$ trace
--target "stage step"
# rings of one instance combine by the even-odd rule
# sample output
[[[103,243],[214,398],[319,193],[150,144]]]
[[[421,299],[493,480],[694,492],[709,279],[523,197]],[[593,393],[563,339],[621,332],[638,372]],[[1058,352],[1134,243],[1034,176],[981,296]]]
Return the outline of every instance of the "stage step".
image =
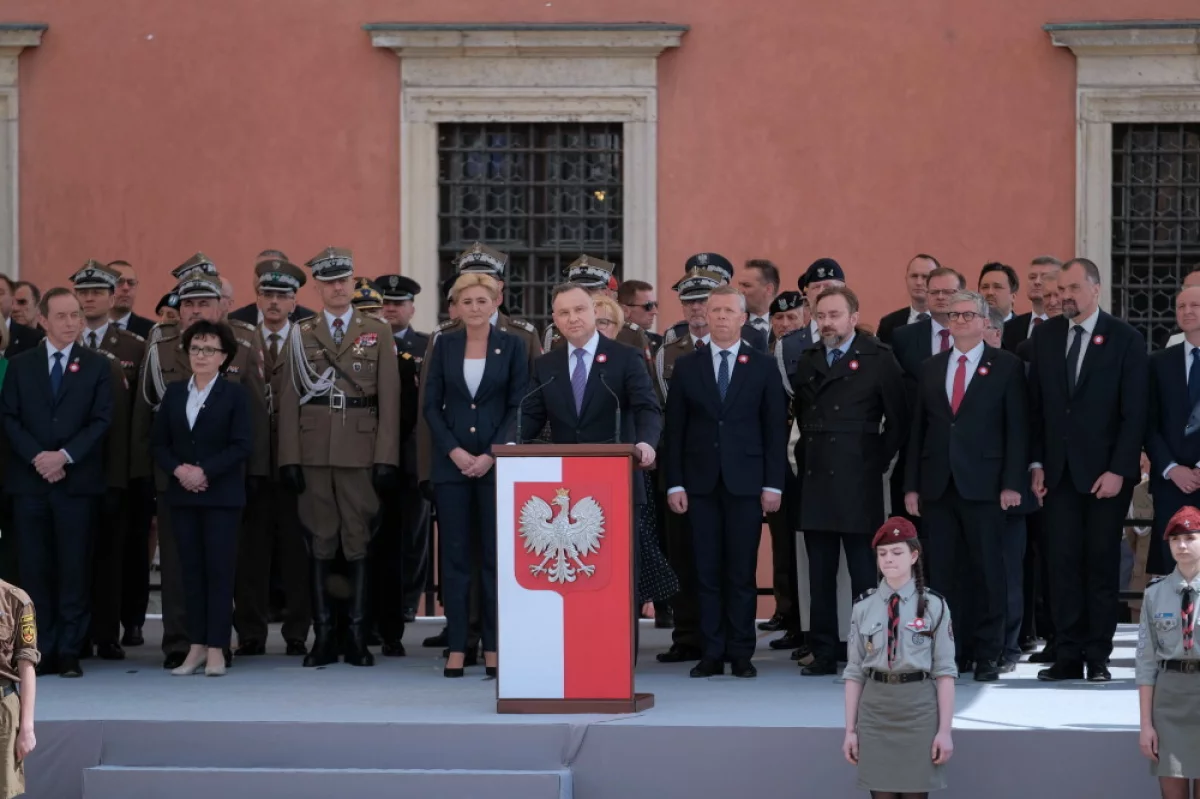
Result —
[[[544,771],[377,769],[197,768],[99,766],[85,769],[83,799],[211,799],[214,795],[227,799],[317,799],[356,794],[395,797],[437,797],[443,799],[572,799],[572,782],[570,770]]]

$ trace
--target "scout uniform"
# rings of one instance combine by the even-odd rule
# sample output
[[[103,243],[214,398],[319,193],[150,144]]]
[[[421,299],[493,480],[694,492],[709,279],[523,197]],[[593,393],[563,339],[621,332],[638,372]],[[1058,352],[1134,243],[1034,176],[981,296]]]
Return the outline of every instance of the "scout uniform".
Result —
[[[25,791],[24,764],[15,759],[15,748],[20,719],[20,704],[18,663],[25,660],[37,667],[41,658],[37,645],[37,631],[34,606],[27,593],[11,584],[0,580],[0,692],[3,716],[0,738],[0,799],[22,795]]]
[[[1177,567],[1170,575],[1154,579],[1145,590],[1141,610],[1135,665],[1135,681],[1138,686],[1153,686],[1152,722],[1158,736],[1158,763],[1151,762],[1151,774],[1158,777],[1200,779],[1200,629],[1196,629],[1200,616],[1200,575],[1187,582]],[[1186,505],[1169,520],[1164,535],[1165,540],[1176,534],[1200,532],[1200,510]]]
[[[590,293],[613,290],[616,280],[612,273],[615,267],[612,263],[586,255],[582,255],[568,266],[567,280],[584,288]],[[643,352],[648,362],[652,360],[653,350],[650,339],[641,327],[626,320],[614,340]],[[566,340],[552,322],[543,333],[542,348],[546,352],[564,345]]]
[[[327,310],[292,327],[282,396],[279,401],[279,465],[284,481],[300,492],[300,516],[311,537],[316,640],[303,665],[317,666],[336,661],[328,580],[331,565],[340,544],[353,576],[353,595],[350,613],[350,642],[344,658],[351,665],[373,666],[373,658],[365,643],[367,554],[379,507],[379,495],[393,482],[399,463],[399,385],[397,357],[388,325],[351,307],[336,315]],[[342,248],[328,248],[307,263],[317,281],[333,281],[352,275],[353,254]]]
[[[918,584],[920,573],[914,565],[914,578],[896,591],[884,581],[856,598],[848,638],[848,662],[843,674],[845,681],[863,684],[858,710],[857,734],[859,739],[858,786],[866,790],[900,793],[922,793],[946,787],[942,767],[931,762],[931,747],[938,730],[938,705],[934,680],[957,677],[950,610],[941,595]],[[871,547],[916,540],[916,530],[908,520],[893,516],[876,532]],[[918,613],[923,595],[924,613]]]

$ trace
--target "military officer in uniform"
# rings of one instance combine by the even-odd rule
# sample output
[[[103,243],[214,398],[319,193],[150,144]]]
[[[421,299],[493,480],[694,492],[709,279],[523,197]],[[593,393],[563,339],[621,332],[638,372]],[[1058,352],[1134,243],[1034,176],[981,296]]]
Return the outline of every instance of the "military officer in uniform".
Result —
[[[685,276],[697,269],[717,273],[721,278],[721,285],[727,285],[732,283],[734,268],[731,262],[719,253],[697,253],[690,257],[685,264]],[[753,348],[761,352],[768,352],[768,335],[747,322],[742,329],[740,338]],[[686,319],[677,323],[667,330],[663,338],[663,345],[667,344],[684,335],[690,326]]]
[[[181,333],[196,320],[222,321],[221,284],[215,265],[202,253],[198,253],[171,273],[179,282],[174,293],[180,298],[180,320],[179,324],[157,325],[152,329],[135,392],[130,457],[130,478],[154,478],[159,494],[157,513],[162,587],[164,669],[174,669],[182,664],[189,647],[178,547],[170,524],[169,507],[165,500],[168,476],[151,466],[150,437],[154,415],[169,383],[191,378],[190,361],[182,346]],[[254,451],[246,469],[252,481],[266,478],[270,471],[270,427],[264,371],[264,358],[261,338],[253,325],[229,319],[240,346],[222,378],[245,385],[250,401],[254,427]]]
[[[568,266],[567,281],[584,287],[590,294],[605,293],[613,295],[611,287],[615,281],[613,274],[614,264],[588,255],[582,255]],[[651,358],[653,351],[651,341],[646,332],[638,325],[626,320],[614,340],[641,350],[645,355],[648,362]],[[554,324],[549,324],[544,332],[542,343],[543,349],[547,352],[564,344],[566,340]]]
[[[265,655],[268,629],[272,564],[278,557],[278,569],[286,610],[281,631],[289,657],[307,654],[306,644],[311,620],[311,604],[307,554],[300,526],[296,496],[287,490],[280,480],[277,454],[279,447],[279,402],[284,386],[284,375],[298,290],[306,283],[306,275],[299,267],[285,260],[267,259],[256,263],[257,307],[263,319],[255,333],[262,346],[270,416],[270,475],[248,500],[237,557],[234,625],[238,635],[238,656]]]
[[[814,262],[798,281],[798,287],[805,297],[805,301],[811,312],[809,323],[787,334],[777,342],[775,349],[776,359],[785,378],[785,387],[790,390],[799,360],[807,350],[820,345],[820,336],[815,317],[815,300],[828,287],[845,285],[845,274],[841,266],[831,258],[821,258]]]
[[[773,338],[777,340],[804,325],[804,314],[803,310],[804,296],[798,291],[787,291],[779,294],[773,299],[770,308],[770,316]]]
[[[352,573],[349,637],[344,660],[351,665],[370,666],[375,662],[366,645],[367,555],[379,508],[379,497],[398,485],[400,401],[397,356],[388,325],[353,308],[353,257],[349,250],[330,247],[308,262],[324,305],[321,314],[292,328],[282,394],[279,401],[279,460],[281,479],[299,498],[300,518],[311,536],[315,642],[303,665],[313,667],[335,662],[337,655],[333,634],[332,599],[328,579],[339,545]]]

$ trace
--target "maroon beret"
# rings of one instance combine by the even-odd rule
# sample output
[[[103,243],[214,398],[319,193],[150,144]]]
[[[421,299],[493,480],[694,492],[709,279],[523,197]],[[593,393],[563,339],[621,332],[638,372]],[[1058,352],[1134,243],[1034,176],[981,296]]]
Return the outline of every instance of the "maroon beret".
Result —
[[[912,522],[903,517],[893,516],[885,521],[875,534],[872,540],[872,547],[894,544],[917,539],[917,532]]]
[[[1175,534],[1200,533],[1200,510],[1192,506],[1184,506],[1172,516],[1167,524],[1164,535],[1164,540]]]

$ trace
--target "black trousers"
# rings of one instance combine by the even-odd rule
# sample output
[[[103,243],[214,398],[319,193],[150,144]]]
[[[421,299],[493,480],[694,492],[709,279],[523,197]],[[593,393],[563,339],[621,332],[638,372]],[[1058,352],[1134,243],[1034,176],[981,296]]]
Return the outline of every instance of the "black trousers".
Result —
[[[95,525],[93,555],[92,609],[90,631],[91,642],[97,644],[118,644],[120,637],[120,626],[125,556],[125,540],[128,527],[129,497],[126,491],[116,515],[106,515],[103,498],[97,498],[93,516]]]
[[[144,626],[150,591],[150,575],[149,532],[155,513],[155,503],[153,482],[147,479],[132,480],[126,493],[125,502],[127,510],[123,549],[120,612],[121,623],[126,629]]]
[[[922,514],[929,537],[929,560],[932,566],[932,586],[945,595],[958,623],[963,654],[977,660],[999,661],[1003,653],[1006,610],[1007,604],[1003,547],[1006,514],[1000,508],[998,491],[996,499],[981,502],[964,499],[951,484],[939,499],[925,502]]]
[[[426,573],[419,568],[414,569],[409,557],[410,545],[409,537],[417,535],[413,528],[419,526],[419,536],[427,536],[428,504],[416,489],[391,492],[380,498],[380,524],[371,546],[371,613],[381,638],[386,641],[398,641],[403,638],[406,626],[405,608],[415,608],[425,584]]]
[[[761,500],[759,495],[745,496],[731,494],[720,481],[714,492],[705,494],[688,494],[688,516],[692,527],[701,629],[704,641],[704,658],[714,660],[752,657],[756,642],[754,624],[757,601],[756,565],[762,522]]]
[[[1065,467],[1062,478],[1046,495],[1043,506],[1043,522],[1047,527],[1052,598],[1051,609],[1054,617],[1058,660],[1066,662],[1104,663],[1112,652],[1112,643],[1119,617],[1119,578],[1124,519],[1129,507],[1134,486],[1127,479],[1117,497],[1102,499],[1076,491]]]
[[[398,586],[402,592],[399,602],[402,622],[404,612],[410,609],[415,610],[419,605],[427,584],[431,561],[431,519],[430,504],[414,485],[400,492],[401,513],[400,518],[400,534],[398,552],[401,579]]]
[[[1026,516],[1026,550],[1024,558],[1024,575],[1023,580],[1024,610],[1020,636],[1032,638],[1052,638],[1054,629],[1050,607],[1050,575],[1048,565],[1048,548],[1043,520],[1044,513],[1040,510]]]
[[[160,595],[163,631],[161,647],[164,654],[186,653],[190,645],[188,630],[185,593],[178,541],[172,518],[173,509],[166,500],[165,491],[157,496],[157,526],[160,563]]]
[[[817,660],[837,660],[839,647],[837,577],[841,553],[844,547],[851,583],[852,595],[857,596],[877,584],[877,571],[874,552],[870,545],[871,533],[844,533],[828,531],[809,531],[804,531],[805,547],[809,561],[810,627],[807,641]]]
[[[701,632],[695,554],[693,550],[692,528],[689,522],[689,514],[677,514],[667,509],[664,518],[664,549],[668,562],[679,580],[679,590],[670,600],[674,613],[674,627],[672,631],[672,641],[675,646],[701,651],[704,647],[704,639]],[[661,506],[667,507],[666,497],[660,495]]]
[[[765,516],[771,540],[772,556],[773,591],[776,604],[776,612],[784,621],[786,633],[799,634],[801,630],[798,589],[796,534],[793,521],[796,514],[791,506],[799,494],[797,482],[788,468],[780,510]]]
[[[481,579],[480,592],[482,646],[485,651],[496,651],[496,509],[494,480],[476,480],[435,484],[434,488],[438,510],[440,546],[442,555],[443,597],[447,621],[448,644],[451,652],[467,652],[468,629],[470,624],[470,592],[473,548],[478,547]]]
[[[266,481],[249,500],[242,519],[237,555],[234,622],[240,644],[251,642],[265,643],[268,636],[272,567],[278,553],[278,570],[284,594],[286,611],[281,631],[284,641],[306,642],[311,622],[311,584],[308,553],[298,519],[298,498],[277,481]]]
[[[36,610],[40,651],[44,654],[73,657],[79,655],[90,625],[93,533],[92,519],[96,496],[71,496],[62,488],[52,487],[47,493],[14,496],[14,514],[22,587],[30,596]]]
[[[234,586],[239,525],[244,510],[240,507],[207,507],[173,506],[172,523],[178,546],[184,588],[188,638],[192,644],[223,648],[229,646],[232,632]]]
[[[1014,662],[1018,661],[1022,653],[1019,645],[1025,610],[1024,572],[1025,557],[1027,546],[1026,514],[1006,514],[1002,545],[1004,565],[1006,598],[1004,630],[1004,644],[1003,659]]]

